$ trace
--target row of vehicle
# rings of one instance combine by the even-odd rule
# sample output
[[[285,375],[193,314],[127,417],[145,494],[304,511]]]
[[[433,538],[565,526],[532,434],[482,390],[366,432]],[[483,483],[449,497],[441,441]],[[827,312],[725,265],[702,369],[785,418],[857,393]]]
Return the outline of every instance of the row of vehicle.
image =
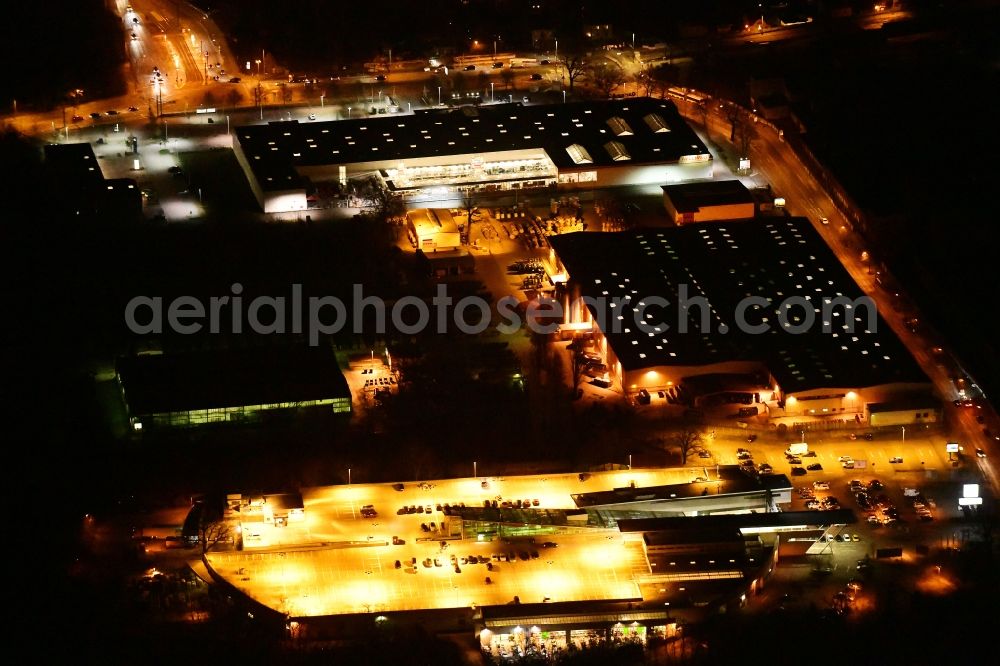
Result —
[[[539,499],[528,500],[529,499],[521,500],[488,500],[483,500],[484,508],[524,509],[537,507],[541,504]]]
[[[428,514],[433,513],[434,510],[431,505],[421,506],[423,505],[412,505],[408,506],[404,506],[397,510],[397,515],[420,514],[426,513]],[[436,509],[439,511],[443,511],[442,505],[438,504]]]
[[[537,259],[527,259],[523,260],[519,260],[509,265],[508,270],[509,273],[522,275],[527,274],[540,274],[544,273],[544,267],[541,261]]]
[[[836,510],[842,508],[838,499],[832,496],[825,496],[822,500],[818,500],[814,497],[807,500],[806,504],[806,508],[810,510]]]
[[[843,543],[860,542],[862,538],[857,534],[853,534],[839,533],[835,535],[828,535],[819,539],[822,542],[834,542]]]
[[[72,123],[79,123],[86,119],[80,115],[74,115],[70,118]],[[113,109],[106,111],[104,115],[112,117],[119,115],[119,111]],[[98,120],[103,117],[101,113],[97,112],[93,112],[89,114],[91,119]],[[129,106],[127,111],[133,113],[138,111],[138,108],[134,106]]]

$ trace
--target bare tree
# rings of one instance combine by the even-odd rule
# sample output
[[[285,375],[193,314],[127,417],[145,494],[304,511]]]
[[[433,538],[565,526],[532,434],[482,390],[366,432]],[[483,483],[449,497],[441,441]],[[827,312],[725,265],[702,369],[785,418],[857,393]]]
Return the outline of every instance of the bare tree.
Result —
[[[512,86],[513,82],[515,78],[515,74],[513,70],[509,68],[504,68],[501,72],[500,76],[505,85],[505,89],[509,90]]]
[[[474,189],[470,187],[464,190],[461,199],[463,209],[467,216],[467,222],[466,233],[467,237],[471,242],[471,235],[473,215],[477,208],[478,198]]]
[[[590,82],[597,90],[603,98],[607,98],[611,96],[613,90],[624,83],[625,79],[625,73],[621,66],[616,63],[609,61],[602,61],[588,65],[586,69],[587,77]]]
[[[571,92],[574,88],[575,81],[585,72],[586,62],[584,54],[580,51],[573,51],[565,53],[559,60],[565,71],[565,76],[569,83],[568,87]]]
[[[690,426],[686,426],[672,433],[667,442],[667,445],[678,450],[681,460],[681,464],[685,465],[690,454],[704,451],[703,435],[700,429]]]
[[[237,107],[242,100],[242,94],[237,88],[233,87],[226,94],[226,99],[227,105],[234,108]]]
[[[198,537],[201,548],[202,554],[207,553],[220,543],[228,542],[231,537],[231,527],[228,521],[219,512],[211,511],[207,505],[202,502],[198,519]]]
[[[648,82],[650,91],[659,94],[659,96],[664,96],[668,88],[672,85],[676,85],[679,78],[679,70],[675,65],[669,64],[663,64],[643,72],[645,78]]]
[[[365,206],[378,218],[387,222],[394,222],[401,217],[405,209],[401,197],[388,191],[381,184],[374,175],[354,186],[356,196],[365,201]]]
[[[743,118],[736,129],[735,136],[736,140],[735,145],[739,149],[741,158],[748,158],[752,140],[756,137],[756,133],[754,123],[747,118]]]
[[[730,138],[729,136],[730,143],[735,143],[736,139],[737,125],[738,127],[741,116],[741,114],[739,106],[732,103],[726,103],[724,113],[727,120],[731,124]]]

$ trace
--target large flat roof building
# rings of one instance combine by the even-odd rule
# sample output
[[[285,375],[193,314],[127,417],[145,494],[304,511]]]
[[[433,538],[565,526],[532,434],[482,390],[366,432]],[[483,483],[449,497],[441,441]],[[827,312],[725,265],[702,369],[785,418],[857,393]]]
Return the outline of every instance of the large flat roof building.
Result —
[[[184,426],[223,422],[254,421],[267,411],[319,408],[345,413],[351,412],[351,392],[332,351],[323,348],[275,347],[146,355],[122,358],[117,362],[117,375],[133,428],[139,430],[146,426]]]
[[[568,327],[590,321],[613,379],[627,392],[665,391],[689,381],[693,394],[717,393],[748,400],[746,404],[764,409],[773,416],[863,416],[866,402],[882,402],[899,393],[929,390],[929,382],[905,348],[806,218],[771,217],[748,221],[705,224],[614,233],[575,233],[552,237],[553,253],[568,277],[565,314]],[[736,378],[752,389],[737,397]],[[669,306],[658,305],[656,298],[667,299]],[[579,303],[579,296],[590,298],[586,306]]]
[[[648,98],[527,106],[512,104],[425,110],[413,114],[310,123],[282,122],[236,128],[234,150],[251,183],[251,187],[265,213],[305,208],[304,177],[342,181],[361,175],[377,175],[386,187],[409,198],[429,200],[453,197],[457,191],[469,188],[484,191],[554,187],[568,189],[666,183],[713,177],[710,152],[669,101]]]

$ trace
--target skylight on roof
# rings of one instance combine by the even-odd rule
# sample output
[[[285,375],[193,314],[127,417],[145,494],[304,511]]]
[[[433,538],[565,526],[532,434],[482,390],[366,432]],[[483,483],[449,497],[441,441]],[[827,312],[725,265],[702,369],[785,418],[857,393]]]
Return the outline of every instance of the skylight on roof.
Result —
[[[617,141],[611,141],[604,144],[604,148],[612,159],[617,162],[620,161],[626,161],[631,159],[631,157],[623,144]]]
[[[671,131],[662,117],[656,113],[651,113],[644,116],[644,120],[646,123],[654,133],[663,133]]]
[[[613,116],[607,120],[607,124],[612,130],[616,136],[630,136],[634,134],[631,128],[623,118],[617,116]]]
[[[593,159],[583,146],[579,144],[572,144],[565,149],[575,164],[593,164]]]

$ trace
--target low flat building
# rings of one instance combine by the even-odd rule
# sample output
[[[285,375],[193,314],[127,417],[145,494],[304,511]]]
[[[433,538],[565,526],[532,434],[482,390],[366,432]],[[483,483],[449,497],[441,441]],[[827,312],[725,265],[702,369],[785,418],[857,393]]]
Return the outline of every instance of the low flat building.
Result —
[[[415,209],[406,212],[406,221],[408,236],[414,248],[429,253],[454,250],[461,246],[459,227],[448,209]]]
[[[573,494],[572,498],[577,507],[586,510],[591,524],[614,526],[621,520],[669,516],[690,516],[720,513],[756,511],[765,512],[775,510],[778,504],[790,503],[792,486],[785,475],[750,475],[734,465],[726,465],[703,471],[692,469],[694,478],[691,482],[651,487],[629,487],[597,492]]]
[[[322,348],[254,348],[250,349],[143,355],[118,359],[117,378],[133,429],[137,431],[147,427],[190,426],[229,422],[251,422],[259,420],[266,414],[311,409],[344,413],[351,412],[351,392],[332,352]]]
[[[713,177],[712,155],[670,101],[648,98],[528,106],[513,104],[425,110],[412,114],[301,124],[296,121],[239,127],[235,131],[234,151],[247,176],[259,204],[265,212],[284,212],[306,208],[305,177],[313,181],[334,180],[345,186],[350,178],[376,176],[387,189],[411,200],[440,200],[454,198],[467,189],[482,192],[555,188],[562,190],[589,189],[627,185],[654,185]]]
[[[136,181],[132,179],[106,179],[90,143],[48,144],[44,148],[45,160],[44,171],[49,185],[56,194],[54,202],[70,214],[76,216],[98,216],[108,219],[130,220],[139,218],[142,210],[142,196]]]
[[[665,207],[669,218],[677,225],[701,222],[737,220],[753,218],[755,214],[755,203],[751,192],[738,180],[731,180],[695,182],[662,186]]]
[[[942,404],[931,395],[918,394],[911,396],[902,396],[892,401],[886,402],[870,403],[866,405],[866,419],[869,425],[874,427],[936,423],[941,421],[943,417]]]

